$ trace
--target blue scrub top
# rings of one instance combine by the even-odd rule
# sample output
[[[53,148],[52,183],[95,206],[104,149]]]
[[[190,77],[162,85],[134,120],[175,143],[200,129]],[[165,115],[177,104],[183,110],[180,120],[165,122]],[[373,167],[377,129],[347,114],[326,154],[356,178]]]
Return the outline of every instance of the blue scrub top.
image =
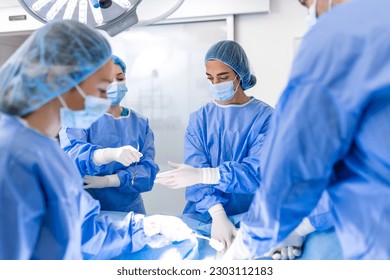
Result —
[[[254,254],[261,255],[286,237],[313,209],[326,189],[329,196],[335,227],[345,259],[390,259],[390,202],[390,49],[389,16],[390,4],[388,0],[369,1],[365,0],[356,0],[336,6],[328,13],[320,17],[318,22],[304,38],[294,62],[289,80],[273,115],[272,128],[265,144],[261,171],[263,183],[256,195],[249,211],[241,223],[245,243]]]
[[[184,210],[186,214],[197,214],[199,220],[203,222],[211,221],[207,210],[218,203],[222,204],[228,216],[240,214],[247,211],[255,192],[260,187],[260,164],[262,160],[261,150],[269,127],[269,122],[273,111],[272,107],[261,101],[251,97],[249,101],[242,105],[220,105],[214,102],[208,104],[191,114],[185,137],[185,163],[195,167],[218,167],[220,172],[220,180],[218,184],[212,185],[196,185],[186,188],[186,198],[188,202]]]
[[[113,211],[133,212],[145,214],[145,210],[141,194],[151,190],[153,186],[155,177],[159,170],[158,166],[154,160],[155,156],[154,135],[149,126],[148,120],[144,117],[131,110],[125,108],[122,112],[123,116],[116,118],[109,114],[105,114],[88,129],[77,129],[63,128],[59,133],[61,146],[68,155],[76,164],[82,177],[86,175],[99,176],[117,174],[120,180],[120,187],[114,187],[86,189],[92,196],[100,201],[102,210]],[[94,150],[104,148],[116,148],[126,145],[130,145],[136,148],[139,144],[139,150],[143,155],[139,162],[126,167],[120,163],[114,162],[99,166],[95,165],[92,159]],[[133,183],[134,173],[137,169],[137,174]]]
[[[114,223],[107,215],[99,216],[100,210],[100,203],[83,190],[80,174],[74,164],[60,148],[56,140],[48,137],[26,126],[19,119],[0,113],[0,217],[0,259],[109,259],[126,252],[132,252],[140,250],[150,239],[144,235],[142,219],[135,219],[133,213],[129,213],[122,221]]]

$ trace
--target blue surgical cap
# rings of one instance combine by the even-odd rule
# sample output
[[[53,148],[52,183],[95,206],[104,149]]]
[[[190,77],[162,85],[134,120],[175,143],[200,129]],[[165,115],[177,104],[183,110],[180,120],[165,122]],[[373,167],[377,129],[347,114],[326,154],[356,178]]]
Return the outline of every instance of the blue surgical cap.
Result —
[[[91,27],[76,21],[66,20],[58,20],[46,24],[34,32],[4,64],[0,69],[0,111],[9,114],[23,116],[39,108],[51,100],[66,92],[86,79],[106,64],[110,59],[112,54],[110,45],[103,35]]]
[[[116,56],[117,55],[112,55],[112,59],[114,63],[115,64],[121,67],[121,68],[124,74],[125,72],[126,74],[126,65],[123,60]]]
[[[241,87],[245,90],[250,88],[255,85],[257,80],[255,76],[251,72],[250,65],[248,59],[244,50],[239,44],[233,41],[229,40],[224,40],[214,44],[210,48],[206,54],[205,59],[205,63],[209,60],[218,60],[229,66],[231,68],[238,74],[241,80]]]

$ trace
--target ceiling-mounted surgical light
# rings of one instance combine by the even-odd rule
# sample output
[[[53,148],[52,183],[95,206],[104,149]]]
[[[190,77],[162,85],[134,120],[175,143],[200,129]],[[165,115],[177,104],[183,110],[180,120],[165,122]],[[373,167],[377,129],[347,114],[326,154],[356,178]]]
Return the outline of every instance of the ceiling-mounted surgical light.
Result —
[[[136,11],[138,4],[143,0],[19,0],[22,7],[34,17],[40,21],[47,22],[56,19],[68,19],[77,20],[81,22],[106,31],[110,36],[114,36],[119,33],[127,29],[138,22],[138,19]]]
[[[82,23],[87,24],[88,20],[88,5],[87,0],[79,0],[79,16],[78,20]]]
[[[127,0],[114,0],[112,1],[119,5],[123,8],[129,8],[131,5],[129,1]]]
[[[32,6],[32,9],[37,12],[41,10],[41,8],[50,2],[52,0],[40,0],[36,1]]]
[[[112,0],[99,0],[99,4],[100,8],[105,9],[109,8],[109,6],[110,8],[112,4]]]
[[[130,27],[138,22],[137,7],[143,0],[18,0],[23,8],[39,21],[46,22],[57,19],[68,19],[77,20],[81,22],[106,31],[110,36],[114,36]],[[141,21],[138,25],[152,24],[170,15],[180,7],[184,0],[178,0],[174,7],[167,12],[153,19],[146,21]]]
[[[67,3],[66,9],[64,13],[63,19],[71,19],[75,10],[78,0],[69,0],[68,5]]]
[[[63,7],[68,0],[57,0],[51,7],[49,11],[48,11],[46,15],[46,19],[50,21],[51,20],[52,20],[56,17],[58,13]]]

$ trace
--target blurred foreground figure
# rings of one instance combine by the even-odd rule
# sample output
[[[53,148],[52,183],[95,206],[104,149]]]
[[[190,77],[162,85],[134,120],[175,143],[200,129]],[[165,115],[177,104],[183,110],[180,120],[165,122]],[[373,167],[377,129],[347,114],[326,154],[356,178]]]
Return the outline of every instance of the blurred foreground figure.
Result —
[[[324,191],[329,194],[332,215],[344,259],[390,259],[390,243],[388,239],[390,232],[390,144],[388,138],[390,134],[390,35],[389,1],[356,0],[333,7],[331,11],[322,15],[304,38],[294,62],[288,84],[276,108],[270,133],[265,144],[262,166],[262,186],[257,193],[246,216],[242,220],[239,236],[233,244],[229,255],[238,258],[242,256],[260,256],[285,239],[316,206]]]

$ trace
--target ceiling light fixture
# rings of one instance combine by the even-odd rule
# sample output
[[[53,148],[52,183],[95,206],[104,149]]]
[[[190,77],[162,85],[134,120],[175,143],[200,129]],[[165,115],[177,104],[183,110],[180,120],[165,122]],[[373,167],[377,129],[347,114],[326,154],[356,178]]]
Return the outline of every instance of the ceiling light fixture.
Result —
[[[66,19],[77,20],[83,23],[106,31],[110,36],[114,36],[138,23],[139,26],[150,25],[165,18],[174,12],[180,7],[184,0],[178,0],[174,6],[166,12],[159,16],[153,19],[145,21],[138,21],[137,6],[144,0],[18,0],[23,8],[36,19],[44,23],[57,19]]]

